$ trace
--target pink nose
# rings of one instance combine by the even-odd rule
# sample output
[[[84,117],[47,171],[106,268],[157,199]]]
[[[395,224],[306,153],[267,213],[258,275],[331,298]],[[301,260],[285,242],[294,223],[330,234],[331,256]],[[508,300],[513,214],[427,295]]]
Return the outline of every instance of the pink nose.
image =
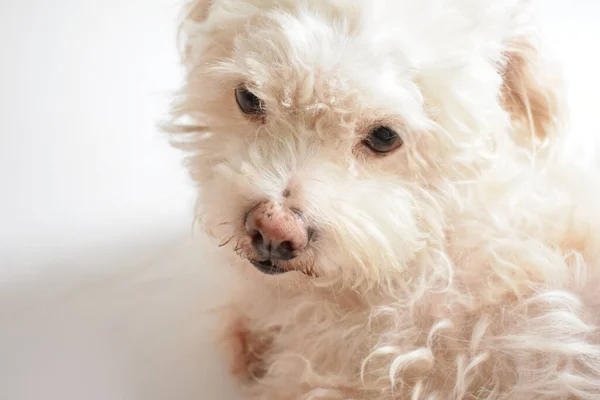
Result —
[[[252,244],[259,257],[266,261],[280,261],[291,260],[298,256],[301,251],[307,247],[309,239],[308,229],[300,213],[289,208],[274,202],[263,202],[254,207],[247,216],[245,224],[245,229],[252,239]]]

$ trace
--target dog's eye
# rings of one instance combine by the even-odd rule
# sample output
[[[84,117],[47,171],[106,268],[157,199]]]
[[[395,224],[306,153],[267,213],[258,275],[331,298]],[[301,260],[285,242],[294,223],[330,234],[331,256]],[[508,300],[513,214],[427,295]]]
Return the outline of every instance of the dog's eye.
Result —
[[[399,135],[391,128],[384,126],[379,126],[370,131],[368,136],[363,139],[363,144],[376,153],[381,155],[389,153],[397,149],[403,145],[403,142]]]
[[[254,94],[244,87],[238,87],[235,92],[236,100],[239,107],[242,112],[249,115],[261,115],[264,111],[264,106],[262,101]]]

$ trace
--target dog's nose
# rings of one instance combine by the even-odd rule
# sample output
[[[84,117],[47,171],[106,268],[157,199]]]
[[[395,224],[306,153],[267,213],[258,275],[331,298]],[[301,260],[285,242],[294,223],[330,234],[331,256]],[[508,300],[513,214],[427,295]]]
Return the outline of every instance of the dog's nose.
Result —
[[[279,261],[284,261],[294,259],[307,246],[309,239],[308,230],[301,214],[297,211],[273,202],[263,202],[256,206],[248,213],[245,224],[245,229],[252,240],[252,244],[259,257],[264,260]]]

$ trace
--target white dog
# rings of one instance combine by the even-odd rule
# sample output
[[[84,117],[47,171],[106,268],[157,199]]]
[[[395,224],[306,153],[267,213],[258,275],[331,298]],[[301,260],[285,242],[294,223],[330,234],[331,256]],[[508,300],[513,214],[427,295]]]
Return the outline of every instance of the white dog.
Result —
[[[242,279],[230,285],[238,300],[229,309],[225,338],[231,352],[234,372],[241,376],[249,399],[600,399],[600,212],[596,202],[598,178],[561,155],[563,123],[560,80],[538,51],[526,0],[195,0],[190,3],[182,28],[187,78],[170,127],[177,145],[190,151],[189,168],[199,186],[198,217],[228,256]]]

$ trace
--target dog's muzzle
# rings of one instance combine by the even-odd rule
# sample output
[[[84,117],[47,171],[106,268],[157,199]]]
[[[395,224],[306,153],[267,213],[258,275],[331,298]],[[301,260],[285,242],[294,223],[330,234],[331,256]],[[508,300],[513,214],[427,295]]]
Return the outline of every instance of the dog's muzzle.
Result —
[[[291,261],[301,255],[307,248],[311,237],[310,231],[301,212],[272,201],[267,201],[258,204],[250,210],[246,217],[245,224],[245,229],[251,240],[252,246],[256,254],[256,260],[249,260],[257,269],[264,273],[272,275],[284,273],[289,271],[278,266],[278,263]]]

